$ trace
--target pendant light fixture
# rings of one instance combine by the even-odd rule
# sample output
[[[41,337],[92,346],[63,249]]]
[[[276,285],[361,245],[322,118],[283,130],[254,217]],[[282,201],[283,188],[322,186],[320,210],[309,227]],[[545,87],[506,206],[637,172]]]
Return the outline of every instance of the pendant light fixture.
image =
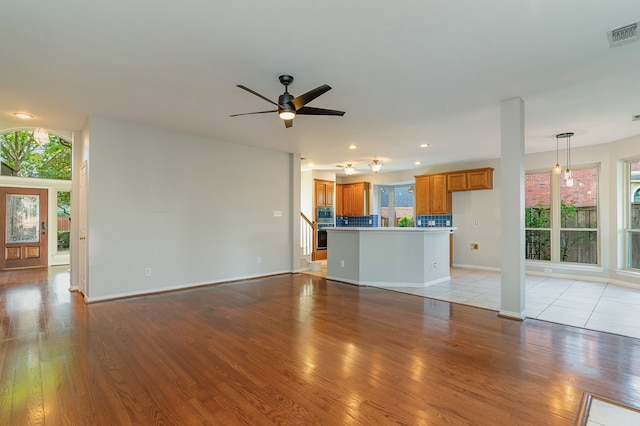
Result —
[[[383,164],[376,159],[371,163],[369,165],[370,169],[375,173],[378,173],[381,169]]]
[[[355,167],[351,164],[347,164],[343,169],[346,175],[353,175],[355,172]]]
[[[32,134],[34,140],[41,146],[49,142],[49,134],[47,130],[42,127],[35,128]]]
[[[559,163],[559,142],[560,134],[559,134],[557,135],[556,136],[556,164],[554,168],[553,167],[553,172],[554,174],[558,175],[562,172],[562,168]]]
[[[572,187],[574,182],[573,181],[572,175],[570,167],[570,148],[571,150],[570,142],[570,138],[575,134],[572,132],[565,133],[557,134],[557,138],[567,138],[567,165],[564,173],[565,185],[568,187]]]

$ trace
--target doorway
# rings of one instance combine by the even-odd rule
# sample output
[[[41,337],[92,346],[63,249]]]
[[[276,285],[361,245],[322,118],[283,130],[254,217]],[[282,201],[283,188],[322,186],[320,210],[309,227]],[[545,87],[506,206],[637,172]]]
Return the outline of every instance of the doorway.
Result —
[[[0,240],[2,247],[2,255],[0,259],[0,269],[14,269],[19,268],[48,266],[48,189],[0,187],[0,210],[2,229]]]

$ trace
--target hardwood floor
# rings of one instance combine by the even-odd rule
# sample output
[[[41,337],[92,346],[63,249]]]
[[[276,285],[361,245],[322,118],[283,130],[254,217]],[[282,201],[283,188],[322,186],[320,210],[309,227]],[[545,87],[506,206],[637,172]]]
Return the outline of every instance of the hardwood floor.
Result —
[[[350,286],[303,274],[277,276],[157,295],[84,305],[79,294],[69,293],[66,268],[0,272],[0,424],[105,425],[148,424],[306,424],[386,424],[573,425],[584,391],[636,407],[640,405],[640,340],[528,319],[521,323],[496,317],[496,312],[374,288]]]

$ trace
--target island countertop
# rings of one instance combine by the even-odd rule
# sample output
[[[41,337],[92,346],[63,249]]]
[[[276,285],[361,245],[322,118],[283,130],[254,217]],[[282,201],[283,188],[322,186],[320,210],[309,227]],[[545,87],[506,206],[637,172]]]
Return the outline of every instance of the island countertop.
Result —
[[[334,227],[326,228],[328,241],[327,260],[327,278],[359,285],[387,287],[424,287],[449,280],[449,248],[450,234],[457,228],[449,227]]]
[[[452,227],[349,227],[341,226],[339,227],[328,227],[323,229],[330,231],[383,231],[387,232],[392,231],[399,232],[397,231],[408,232],[453,232],[458,228]]]

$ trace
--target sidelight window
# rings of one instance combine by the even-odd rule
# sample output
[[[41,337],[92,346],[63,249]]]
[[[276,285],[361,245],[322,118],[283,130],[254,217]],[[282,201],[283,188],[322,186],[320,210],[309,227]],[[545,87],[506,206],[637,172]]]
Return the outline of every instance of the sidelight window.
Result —
[[[625,221],[626,249],[626,269],[640,270],[640,160],[626,162],[627,177],[626,181],[627,189],[626,193],[630,195],[628,203],[628,207]]]

